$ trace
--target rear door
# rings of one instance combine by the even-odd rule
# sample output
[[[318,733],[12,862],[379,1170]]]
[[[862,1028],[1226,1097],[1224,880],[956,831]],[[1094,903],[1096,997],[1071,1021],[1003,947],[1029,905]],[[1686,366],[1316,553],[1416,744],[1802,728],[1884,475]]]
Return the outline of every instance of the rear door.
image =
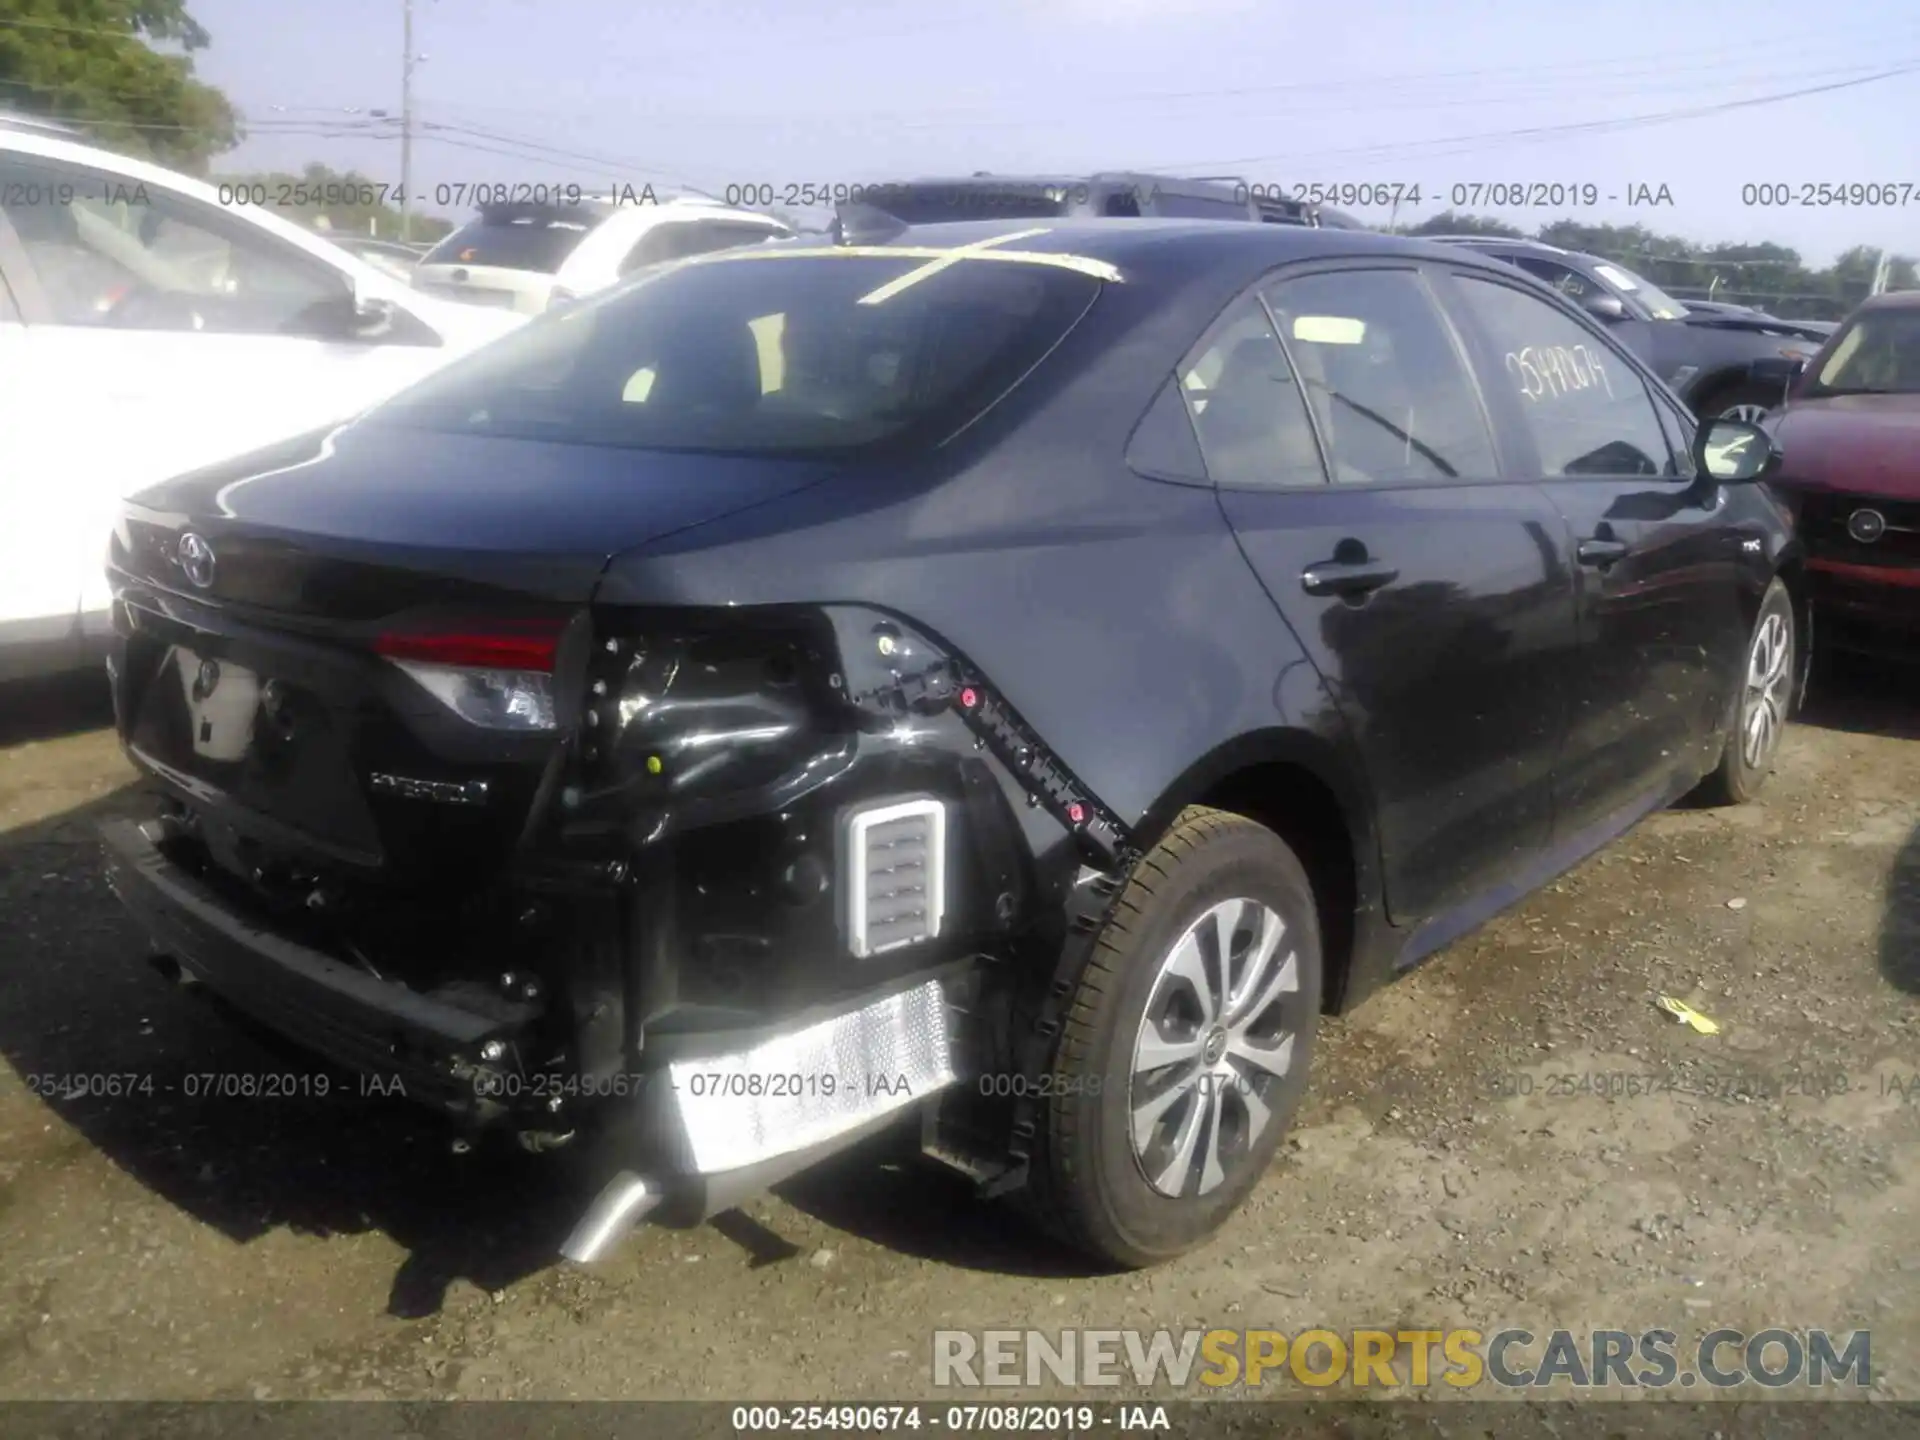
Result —
[[[1377,803],[1389,908],[1397,924],[1429,917],[1509,877],[1544,851],[1551,831],[1552,766],[1564,732],[1564,687],[1577,640],[1564,523],[1540,488],[1510,475],[1464,353],[1418,266],[1366,264],[1294,271],[1238,304],[1184,365],[1182,379],[1209,468],[1246,557],[1326,681],[1362,748]]]
[[[1724,522],[1724,492],[1694,470],[1679,440],[1688,426],[1606,337],[1541,297],[1495,273],[1456,271],[1447,288],[1464,330],[1481,349],[1483,371],[1503,377],[1490,398],[1509,417],[1527,466],[1573,530],[1584,658],[1571,680],[1568,750],[1560,766],[1557,806],[1564,832],[1614,824],[1655,800],[1693,765],[1724,711],[1744,650],[1747,627],[1739,601],[1740,534]]]

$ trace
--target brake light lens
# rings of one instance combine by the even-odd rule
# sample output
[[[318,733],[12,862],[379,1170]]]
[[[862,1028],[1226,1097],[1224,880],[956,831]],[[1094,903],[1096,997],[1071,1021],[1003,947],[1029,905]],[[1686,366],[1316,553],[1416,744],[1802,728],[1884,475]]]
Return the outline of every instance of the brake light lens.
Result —
[[[544,619],[391,631],[379,636],[373,648],[463,720],[486,729],[532,733],[556,729],[552,676],[563,621]]]

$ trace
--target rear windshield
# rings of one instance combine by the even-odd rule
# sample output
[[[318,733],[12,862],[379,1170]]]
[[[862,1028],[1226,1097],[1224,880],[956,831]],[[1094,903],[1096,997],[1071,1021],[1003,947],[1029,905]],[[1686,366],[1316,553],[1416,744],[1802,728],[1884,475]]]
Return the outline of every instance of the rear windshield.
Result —
[[[1075,203],[1087,201],[1087,184],[1048,184],[1040,182],[1007,181],[957,184],[887,185],[866,187],[858,200],[916,226],[953,221],[1055,218],[1067,215]]]
[[[967,260],[933,268],[925,258],[739,252],[669,265],[577,306],[551,313],[397,396],[372,413],[371,421],[454,433],[720,453],[816,455],[949,432],[968,422],[1024,376],[1084,315],[1103,283],[1087,274],[1039,262]]]
[[[555,274],[592,227],[595,218],[587,214],[548,210],[478,218],[437,243],[422,260],[422,264],[486,266],[550,274]]]

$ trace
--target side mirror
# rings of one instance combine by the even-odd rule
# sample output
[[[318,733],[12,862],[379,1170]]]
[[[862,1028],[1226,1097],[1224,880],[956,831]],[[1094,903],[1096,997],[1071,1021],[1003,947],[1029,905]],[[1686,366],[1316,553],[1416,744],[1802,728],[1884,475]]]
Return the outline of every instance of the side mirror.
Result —
[[[1628,314],[1625,304],[1618,296],[1599,291],[1593,291],[1580,298],[1580,303],[1587,312],[1597,318],[1610,323],[1628,319]]]
[[[1777,470],[1783,457],[1775,439],[1757,424],[1717,416],[1702,423],[1695,438],[1693,456],[1698,472],[1721,484],[1744,484],[1762,480]]]

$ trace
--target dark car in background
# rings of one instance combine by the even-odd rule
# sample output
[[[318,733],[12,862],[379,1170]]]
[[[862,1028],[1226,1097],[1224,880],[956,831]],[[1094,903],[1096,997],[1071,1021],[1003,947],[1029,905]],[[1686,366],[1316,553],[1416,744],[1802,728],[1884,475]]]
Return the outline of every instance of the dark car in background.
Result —
[[[1690,313],[1688,306],[1627,268],[1603,258],[1534,241],[1480,236],[1434,237],[1497,258],[1523,270],[1562,292],[1605,325],[1679,394],[1696,414],[1759,421],[1778,398],[1778,389],[1756,384],[1749,375],[1750,364],[1759,359],[1809,358],[1820,341],[1768,316],[1732,313]]]
[[[1685,299],[1681,303],[1690,316],[1712,321],[1731,321],[1744,328],[1759,328],[1766,332],[1822,343],[1838,329],[1838,322],[1803,319],[1786,319],[1755,307],[1736,303]]]
[[[996,175],[983,172],[968,176],[881,182],[860,186],[855,201],[914,225],[1005,219],[1166,218],[1236,220],[1348,229],[1368,229],[1346,213],[1236,178],[1186,178],[1139,172],[1105,172],[1088,175]]]
[[[1765,782],[1798,683],[1794,537],[1761,479],[1778,457],[1756,426],[1694,421],[1655,376],[1574,306],[1491,260],[1403,238],[1295,225],[1019,220],[907,229],[882,243],[780,242],[677,261],[555,314],[351,422],[159,486],[126,503],[113,538],[115,715],[128,753],[156,791],[153,818],[104,828],[112,884],[177,973],[337,1063],[403,1079],[405,1095],[535,1148],[603,1144],[612,1176],[565,1250],[589,1259],[642,1213],[696,1220],[893,1121],[917,1118],[919,1144],[1106,1262],[1144,1266],[1201,1244],[1244,1201],[1275,1153],[1306,1082],[1320,1013],[1353,1005],[1687,791],[1739,802]]]
[[[1902,292],[1871,298],[1854,312],[1810,363],[1780,362],[1756,369],[1776,386],[1790,375],[1784,405],[1768,423],[1784,453],[1784,463],[1772,486],[1791,499],[1803,537],[1821,645],[1920,656],[1920,450],[1920,292]]]

